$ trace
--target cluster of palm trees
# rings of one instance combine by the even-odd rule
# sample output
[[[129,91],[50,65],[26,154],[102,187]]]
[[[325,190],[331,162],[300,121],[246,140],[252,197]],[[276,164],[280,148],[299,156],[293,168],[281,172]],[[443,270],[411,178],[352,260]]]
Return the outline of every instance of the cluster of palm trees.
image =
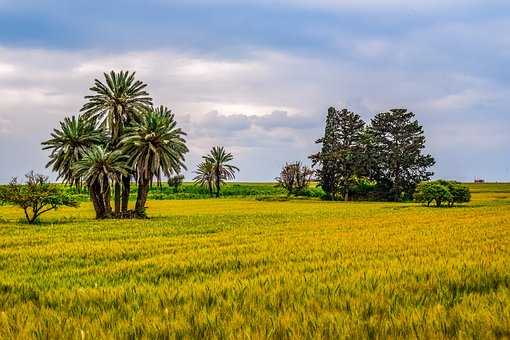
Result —
[[[220,146],[213,147],[208,155],[202,156],[203,161],[198,166],[197,170],[195,171],[196,175],[194,179],[195,183],[207,187],[211,197],[214,195],[219,198],[221,187],[226,180],[231,180],[235,178],[235,172],[240,170],[235,166],[228,163],[233,160],[233,155]]]
[[[80,188],[85,184],[89,192],[98,218],[123,217],[145,217],[145,206],[150,186],[155,177],[159,183],[162,175],[170,176],[186,168],[184,164],[184,156],[188,151],[184,138],[186,134],[179,128],[170,110],[163,106],[154,107],[152,101],[145,89],[147,84],[135,79],[135,73],[122,71],[118,73],[113,71],[105,75],[105,83],[96,79],[91,90],[92,94],[85,97],[87,101],[77,116],[65,118],[53,132],[50,139],[42,143],[43,149],[51,151],[47,167],[51,167],[63,181]],[[134,177],[137,183],[137,198],[134,210],[129,210],[128,206],[131,181]],[[110,206],[113,186],[114,208]]]

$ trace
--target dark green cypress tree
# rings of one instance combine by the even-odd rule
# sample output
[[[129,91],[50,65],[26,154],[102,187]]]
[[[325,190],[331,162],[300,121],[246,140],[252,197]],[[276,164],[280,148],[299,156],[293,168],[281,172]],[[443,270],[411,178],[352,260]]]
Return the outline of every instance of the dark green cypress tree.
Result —
[[[317,172],[317,176],[321,186],[325,192],[327,199],[336,199],[338,194],[341,194],[345,200],[349,200],[350,189],[354,177],[361,175],[363,146],[363,134],[365,124],[359,115],[346,109],[338,110],[331,106],[328,111],[324,137],[315,142],[323,145],[320,152],[310,157],[313,161],[314,166],[319,165]]]
[[[310,156],[313,167],[318,166],[318,170],[316,171],[319,184],[326,194],[326,200],[334,200],[337,194],[338,180],[336,169],[336,160],[334,156],[334,150],[335,150],[338,137],[338,126],[337,111],[334,107],[330,107],[327,112],[325,131],[324,136],[316,141],[317,144],[322,144],[321,151],[315,154]]]
[[[363,159],[362,155],[363,149],[363,135],[365,124],[360,115],[345,109],[337,112],[337,121],[336,126],[338,130],[338,134],[336,143],[336,147],[334,151],[336,173],[338,178],[339,191],[343,196],[344,200],[349,200],[350,188],[354,185],[353,181],[355,177],[363,175]]]

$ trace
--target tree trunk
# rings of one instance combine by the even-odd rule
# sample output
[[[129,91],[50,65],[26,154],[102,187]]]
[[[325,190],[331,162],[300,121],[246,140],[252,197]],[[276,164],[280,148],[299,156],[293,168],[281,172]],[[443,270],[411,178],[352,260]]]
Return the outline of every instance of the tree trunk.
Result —
[[[106,190],[103,194],[103,200],[105,212],[105,218],[109,218],[112,217],[111,197],[111,192],[109,184],[107,184],[108,186]]]
[[[121,207],[121,185],[119,182],[115,182],[114,190],[115,206],[115,214],[116,216],[120,215]]]
[[[213,193],[212,182],[210,181],[208,181],[208,185],[209,193],[210,197],[213,197]]]
[[[100,191],[101,191],[98,183],[95,183],[89,187],[90,194],[91,198],[96,214],[96,219],[102,219],[106,218],[106,214],[103,196]]]
[[[130,191],[130,182],[131,178],[129,174],[128,176],[123,176],[122,181],[123,179],[122,198],[121,210],[123,214],[127,212],[128,208],[129,197]]]
[[[216,174],[216,198],[219,198],[220,194],[220,184],[221,186],[220,176],[218,172]]]
[[[139,217],[146,217],[145,210],[145,206],[147,199],[149,188],[149,180],[145,179],[139,179],[138,184],[137,201],[136,199],[135,212],[138,218]]]

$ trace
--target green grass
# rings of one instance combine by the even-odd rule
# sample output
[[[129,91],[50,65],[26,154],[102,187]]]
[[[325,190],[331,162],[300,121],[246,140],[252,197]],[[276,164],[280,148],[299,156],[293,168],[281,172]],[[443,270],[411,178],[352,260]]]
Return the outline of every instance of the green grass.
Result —
[[[287,193],[285,189],[276,185],[276,183],[260,183],[237,182],[233,183],[226,183],[221,190],[221,198],[256,198],[261,199],[286,197]],[[206,199],[210,198],[207,188],[198,186],[191,182],[185,182],[176,190],[164,183],[159,187],[156,183],[150,188],[149,195],[149,200],[171,200]],[[323,196],[324,192],[313,183],[303,194],[303,198],[311,198],[315,199]],[[85,202],[89,200],[89,195],[84,192],[77,194],[75,188],[65,187],[67,191],[75,194],[80,201]],[[136,185],[132,184],[131,189],[130,200],[136,200],[137,191]]]
[[[416,338],[487,338],[510,337],[510,184],[473,186],[473,203],[450,209],[428,208],[413,204],[324,202],[316,200],[273,202],[244,199],[149,201],[150,220],[122,221],[95,221],[89,203],[76,210],[66,208],[46,215],[39,226],[20,225],[21,211],[12,207],[0,207],[0,338],[184,338],[380,338],[387,337]]]

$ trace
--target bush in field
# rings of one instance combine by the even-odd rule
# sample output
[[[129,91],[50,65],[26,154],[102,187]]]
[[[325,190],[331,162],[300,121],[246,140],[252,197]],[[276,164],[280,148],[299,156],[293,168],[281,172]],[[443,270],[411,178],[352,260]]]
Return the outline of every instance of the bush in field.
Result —
[[[66,193],[60,188],[54,184],[50,184],[47,177],[30,171],[26,176],[26,184],[19,184],[16,178],[13,178],[9,185],[0,187],[0,202],[16,205],[23,209],[27,220],[30,225],[36,223],[40,215],[51,210],[55,210],[61,206],[77,207],[78,203],[73,196]]]
[[[468,203],[471,199],[471,194],[469,188],[461,183],[455,181],[451,181],[439,180],[438,182],[447,187],[450,192],[451,196],[450,200],[449,200],[447,205],[452,206],[456,203]]]
[[[168,183],[169,187],[173,187],[176,193],[184,181],[184,175],[180,174],[178,174],[173,176],[168,177]]]
[[[437,207],[441,207],[445,203],[450,207],[457,203],[465,203],[470,201],[471,196],[468,188],[460,183],[454,181],[436,180],[438,181],[423,182],[418,185],[414,197],[415,201],[425,203],[429,206],[434,201]]]
[[[313,174],[313,170],[305,166],[302,166],[301,162],[296,162],[292,163],[286,163],[282,169],[279,177],[276,178],[278,185],[282,187],[288,191],[288,195],[301,195],[305,190],[308,186],[311,181]]]

